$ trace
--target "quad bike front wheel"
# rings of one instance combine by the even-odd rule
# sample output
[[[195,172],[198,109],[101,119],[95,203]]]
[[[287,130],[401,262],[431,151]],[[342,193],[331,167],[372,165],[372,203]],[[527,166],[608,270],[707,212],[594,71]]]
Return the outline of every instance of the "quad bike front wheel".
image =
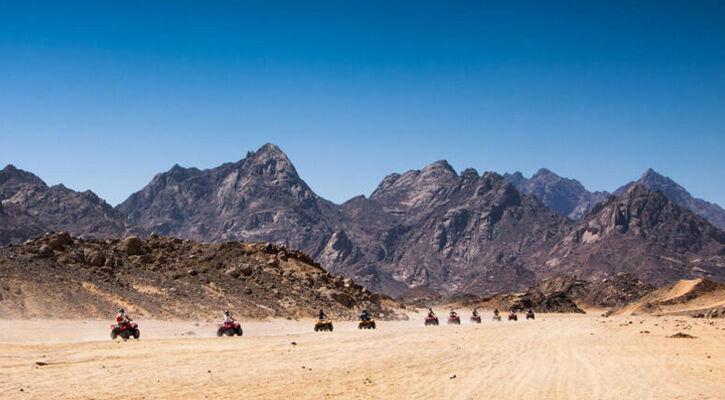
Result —
[[[134,328],[133,335],[134,339],[139,339],[140,335],[140,331],[137,327],[135,330]]]
[[[118,334],[115,330],[112,330],[110,334],[110,338],[113,340],[115,340],[117,338]]]

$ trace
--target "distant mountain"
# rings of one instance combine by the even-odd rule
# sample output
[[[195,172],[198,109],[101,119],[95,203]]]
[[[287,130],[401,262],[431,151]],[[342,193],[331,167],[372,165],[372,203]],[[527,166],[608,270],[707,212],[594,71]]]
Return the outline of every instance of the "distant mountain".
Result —
[[[637,181],[628,183],[615,191],[615,195],[619,195],[625,191],[632,185],[637,184],[644,186],[652,190],[661,192],[669,199],[706,219],[715,226],[721,229],[725,230],[725,210],[716,204],[694,197],[685,189],[671,179],[660,174],[649,168]]]
[[[464,170],[459,176],[446,161],[438,161],[422,169],[387,176],[368,199],[354,198],[354,204],[342,204],[350,219],[360,225],[368,225],[360,216],[378,215],[376,227],[359,246],[367,250],[364,254],[375,254],[380,267],[408,287],[425,286],[442,293],[468,292],[486,293],[525,287],[535,281],[534,273],[524,267],[523,259],[528,252],[551,244],[554,237],[567,230],[570,222],[550,210],[536,198],[520,194],[513,185],[498,174],[487,172],[481,176],[473,169]],[[350,264],[343,274],[354,275],[355,265]]]
[[[504,174],[505,178],[513,183],[520,192],[534,196],[560,215],[576,220],[588,213],[595,206],[608,198],[610,194],[606,192],[590,192],[577,180],[562,177],[542,167],[530,178],[526,179],[520,171],[513,174]]]
[[[559,238],[556,244],[531,256],[527,264],[538,276],[571,275],[600,280],[621,272],[633,273],[649,284],[662,285],[683,278],[703,277],[725,281],[725,232],[711,225],[704,219],[671,201],[660,192],[655,192],[641,185],[635,184],[626,189],[621,195],[595,207],[589,214],[576,222],[571,231]]]
[[[33,174],[16,168],[11,164],[0,170],[0,230],[0,244],[18,243],[48,231],[65,231],[88,238],[108,238],[121,237],[130,232],[138,232],[126,221],[125,217],[91,191],[77,192],[60,185],[48,187],[42,180]]]

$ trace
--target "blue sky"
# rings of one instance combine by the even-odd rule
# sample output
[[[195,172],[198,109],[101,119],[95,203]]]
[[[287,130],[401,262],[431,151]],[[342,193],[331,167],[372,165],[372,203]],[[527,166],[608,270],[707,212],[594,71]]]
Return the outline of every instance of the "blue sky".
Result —
[[[91,189],[114,205],[141,188],[156,174],[175,164],[205,168],[236,160],[267,142],[278,144],[290,157],[302,176],[317,193],[336,202],[371,192],[386,174],[420,168],[438,159],[446,159],[459,171],[467,167],[502,172],[520,170],[528,176],[541,167],[578,179],[590,190],[613,190],[651,167],[683,184],[693,194],[725,206],[725,3],[720,1],[592,2],[464,2],[417,1],[409,2],[95,2],[0,2],[0,162],[32,171],[51,184],[62,182],[75,190]]]

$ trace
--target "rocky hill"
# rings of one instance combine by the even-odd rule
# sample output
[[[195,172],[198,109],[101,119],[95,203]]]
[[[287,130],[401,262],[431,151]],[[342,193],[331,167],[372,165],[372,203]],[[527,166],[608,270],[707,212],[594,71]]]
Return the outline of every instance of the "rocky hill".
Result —
[[[91,191],[79,192],[69,189],[62,185],[48,186],[39,177],[9,165],[0,171],[0,234],[0,244],[19,243],[48,231],[67,231],[86,238],[115,238],[122,237],[126,234],[140,231],[126,221],[125,217]]]
[[[628,183],[615,191],[615,195],[621,195],[630,187],[636,184],[644,186],[654,191],[662,192],[668,199],[702,217],[706,219],[712,224],[720,229],[725,230],[725,210],[716,204],[694,197],[684,188],[671,179],[660,174],[649,168],[637,181]]]
[[[268,243],[251,243],[231,242],[203,244],[181,239],[151,236],[145,242],[133,236],[122,240],[86,240],[60,233],[49,234],[25,244],[0,247],[0,318],[109,318],[122,306],[134,315],[162,319],[216,319],[225,308],[246,318],[285,317],[311,317],[322,307],[334,318],[353,319],[362,308],[368,308],[376,317],[391,318],[398,317],[388,306],[393,301],[372,293],[350,281],[328,273],[304,253]]]
[[[530,178],[525,178],[520,171],[513,174],[504,174],[505,178],[513,183],[516,188],[522,193],[532,195],[539,199],[551,209],[559,214],[576,220],[587,214],[594,206],[606,200],[611,195],[606,192],[590,192],[577,180],[562,177],[542,167]]]
[[[621,195],[595,207],[592,212],[577,222],[570,232],[559,238],[556,244],[530,257],[528,266],[541,277],[560,274],[586,277],[593,280],[601,280],[621,272],[634,273],[648,283],[660,286],[682,278],[705,277],[718,280],[725,280],[725,232],[714,227],[705,220],[671,201],[660,192],[654,192],[640,185],[632,185]]]

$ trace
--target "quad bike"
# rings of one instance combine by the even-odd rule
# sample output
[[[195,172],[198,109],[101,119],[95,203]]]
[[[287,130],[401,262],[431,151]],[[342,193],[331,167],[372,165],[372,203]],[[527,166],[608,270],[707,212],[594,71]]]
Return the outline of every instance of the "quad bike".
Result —
[[[437,316],[434,316],[430,317],[426,317],[425,320],[425,326],[432,325],[439,325],[439,321]]]
[[[480,324],[481,322],[481,316],[479,315],[472,315],[470,318],[470,319],[473,323],[477,323]]]
[[[111,339],[115,339],[119,336],[125,340],[129,339],[131,337],[138,339],[140,335],[140,330],[135,322],[126,322],[120,325],[111,325],[111,331],[110,335]]]
[[[497,314],[494,314],[492,317],[492,321],[499,321],[500,323],[501,319],[501,316]]]
[[[535,319],[535,315],[533,311],[534,310],[531,310],[527,312],[526,317],[527,321],[529,319]]]
[[[331,321],[329,320],[321,320],[316,322],[314,329],[314,331],[333,331],[333,325]]]
[[[360,320],[358,326],[359,329],[376,329],[376,324],[374,319],[369,319],[367,320]]]
[[[459,325],[461,324],[460,317],[457,315],[453,316],[449,316],[447,322],[449,324],[454,324]]]
[[[229,321],[218,325],[217,336],[220,337],[224,335],[228,336],[232,336],[236,335],[241,336],[243,335],[243,331],[239,323],[233,321]]]
[[[516,321],[518,320],[517,314],[512,312],[508,316],[508,320],[511,321],[511,320]]]

